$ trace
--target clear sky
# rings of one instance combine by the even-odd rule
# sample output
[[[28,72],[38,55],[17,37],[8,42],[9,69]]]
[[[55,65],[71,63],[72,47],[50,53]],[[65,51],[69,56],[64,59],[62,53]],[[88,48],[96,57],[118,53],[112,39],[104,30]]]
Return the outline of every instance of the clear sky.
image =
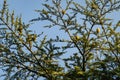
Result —
[[[34,18],[37,18],[39,15],[39,13],[36,13],[35,10],[38,9],[42,9],[43,7],[42,6],[42,2],[46,0],[7,0],[8,2],[7,1],[10,11],[12,12],[13,9],[15,11],[15,15],[18,16],[20,16],[22,13],[22,17],[23,21],[27,23],[28,22],[30,22],[28,21]],[[42,27],[42,25],[44,25],[47,23],[45,22],[35,22],[30,28],[35,32],[39,34],[40,34],[43,30],[45,34],[48,35],[49,39],[51,37],[55,37],[53,38],[57,37],[54,35],[60,35],[58,36],[63,37],[66,35],[61,33],[63,33],[63,31],[59,31],[58,28],[54,29],[56,28],[52,29],[47,29]],[[5,0],[0,0],[0,5],[3,1]],[[76,1],[78,0],[74,0]],[[83,2],[82,0],[81,2]]]
[[[42,9],[43,8],[41,4],[42,4],[43,1],[46,1],[44,0],[7,0],[8,2],[9,8],[12,13],[12,9],[13,10],[15,11],[15,15],[18,16],[20,16],[22,13],[22,18],[24,22],[28,23],[29,21],[30,20],[34,18],[37,18],[39,15],[39,13],[37,13],[36,14],[35,9]],[[64,32],[60,31],[58,31],[58,27],[57,29],[53,28],[55,29],[47,29],[42,27],[42,25],[44,25],[47,23],[45,22],[35,22],[30,28],[35,32],[39,34],[40,33],[43,31],[49,36],[47,37],[56,37],[54,36],[59,34],[57,33],[60,32],[60,33],[59,33],[62,38],[63,36],[64,38],[65,34],[61,34]],[[109,17],[113,17],[117,20],[119,20],[120,18],[119,19],[120,15],[117,13],[113,13],[115,14],[111,14],[113,15]],[[85,1],[80,0],[80,1],[82,4],[83,6],[84,2]],[[5,0],[0,0],[0,4],[3,4],[1,3]],[[77,1],[79,0],[75,0],[73,1]]]
[[[12,12],[13,9],[15,11],[15,15],[18,16],[20,16],[22,13],[22,18],[24,22],[28,23],[29,21],[30,20],[34,18],[36,18],[40,15],[33,10],[38,9],[42,9],[43,8],[41,4],[42,4],[43,1],[46,1],[44,0],[7,0],[8,2],[7,1],[10,11]],[[60,35],[58,36],[64,37],[68,35],[63,34],[63,32],[58,30],[57,28],[55,29],[47,29],[42,27],[42,25],[47,24],[46,22],[35,22],[30,28],[35,32],[39,34],[43,31],[44,31],[47,36],[48,34],[49,39],[51,37],[55,38],[56,36],[54,35]],[[120,15],[117,13],[113,13],[111,17],[112,17],[117,20],[120,20]],[[0,8],[2,4],[4,0],[0,0]],[[82,0],[81,1],[82,3]]]
[[[35,10],[38,9],[42,9],[43,8],[41,4],[42,4],[43,1],[46,1],[44,0],[8,0],[8,3],[10,11],[14,10],[16,15],[19,16],[20,16],[21,13],[22,15],[22,17],[23,21],[27,23],[27,21],[28,23],[30,19],[31,21],[31,19],[39,17],[39,13],[36,13]],[[54,35],[56,35],[55,31],[56,33],[56,30],[52,29],[49,30],[42,27],[42,25],[46,24],[46,22],[36,22],[32,25],[31,26],[30,28],[35,32],[39,34],[43,31],[44,31],[46,35],[54,37]],[[63,36],[62,33],[61,36]],[[49,35],[50,34],[52,35]]]

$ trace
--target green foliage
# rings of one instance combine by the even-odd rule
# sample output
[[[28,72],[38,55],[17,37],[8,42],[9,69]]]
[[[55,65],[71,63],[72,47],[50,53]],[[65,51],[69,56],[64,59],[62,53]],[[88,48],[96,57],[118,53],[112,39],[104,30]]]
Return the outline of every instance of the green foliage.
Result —
[[[27,24],[23,22],[21,16],[15,16],[15,10],[10,13],[7,5],[6,0],[4,0],[3,6],[0,12],[0,41],[1,39],[0,48],[0,59],[1,69],[6,73],[2,76],[5,76],[5,80],[9,79],[10,80],[16,79],[19,80],[33,79],[38,80],[41,76],[48,80],[89,80],[87,79],[94,80],[105,80],[107,79],[112,80],[117,79],[119,80],[120,73],[120,34],[119,30],[120,25],[120,21],[113,23],[114,19],[108,16],[115,11],[119,11],[120,5],[120,0],[85,0],[85,4],[81,6],[81,3],[78,3],[73,0],[68,0],[64,1],[60,0],[49,0],[47,4],[46,1],[43,5],[45,9],[38,10],[34,10],[40,14],[39,18],[30,20],[31,22],[36,21],[42,21],[46,20],[46,21],[50,22],[50,25],[45,25],[45,28],[53,28],[57,26],[61,30],[68,34],[68,38],[62,38],[56,35],[56,39],[52,39],[54,38],[48,39],[46,35],[41,34],[37,34],[28,29],[31,24]],[[70,54],[70,55],[64,57],[64,55]],[[59,65],[63,62],[65,63],[63,65]],[[61,45],[57,45],[57,43],[61,43]],[[38,37],[42,38],[39,41]],[[54,5],[50,5],[49,2],[53,4]],[[62,5],[63,1],[65,6]],[[72,48],[75,51],[71,51]],[[43,35],[44,37],[40,36]]]

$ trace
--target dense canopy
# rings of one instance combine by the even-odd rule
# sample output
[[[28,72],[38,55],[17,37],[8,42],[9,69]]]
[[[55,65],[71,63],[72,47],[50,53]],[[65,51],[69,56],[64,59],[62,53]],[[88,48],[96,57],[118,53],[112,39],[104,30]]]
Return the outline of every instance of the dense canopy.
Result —
[[[0,64],[0,68],[5,72],[0,76],[4,76],[5,80],[37,80],[42,78],[46,80],[120,80],[120,24],[120,20],[114,22],[115,18],[110,16],[115,12],[119,13],[120,5],[120,0],[84,0],[84,4],[80,3],[79,0],[51,0],[43,1],[42,8],[35,10],[39,15],[38,18],[31,19],[28,24],[23,21],[21,16],[16,16],[14,10],[9,12],[9,6],[5,0],[0,10]],[[44,26],[40,25],[46,29],[58,27],[59,31],[63,31],[66,36],[60,38],[59,34],[54,38],[49,38],[43,34],[45,32],[38,33],[34,33],[34,31],[30,30],[31,23],[39,22],[43,22],[46,21],[49,23]]]

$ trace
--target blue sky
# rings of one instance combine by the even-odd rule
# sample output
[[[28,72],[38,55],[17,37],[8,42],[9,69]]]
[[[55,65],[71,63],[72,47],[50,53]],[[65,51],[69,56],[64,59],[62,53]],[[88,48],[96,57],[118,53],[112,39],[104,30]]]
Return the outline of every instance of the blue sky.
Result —
[[[30,0],[32,1],[28,0],[8,0],[8,3],[10,11],[14,10],[16,15],[19,16],[21,14],[22,14],[22,18],[24,22],[27,22],[25,23],[30,22],[28,21],[34,18],[37,18],[39,15],[39,13],[37,13],[36,14],[35,9],[42,9],[43,8],[41,4],[42,4],[43,1],[46,1],[44,0]],[[56,30],[52,29],[49,30],[42,27],[42,25],[46,24],[46,22],[36,22],[32,25],[31,26],[30,28],[35,32],[39,34],[43,31],[44,31],[45,35],[46,35],[50,36],[55,37],[54,35],[56,35],[55,31],[56,33]],[[62,33],[61,36],[63,36]],[[50,34],[52,35],[49,35]]]
[[[9,8],[12,13],[12,9],[13,10],[15,11],[15,15],[18,16],[20,16],[22,13],[22,18],[24,22],[28,23],[29,21],[30,20],[34,18],[36,18],[40,15],[34,11],[36,10],[34,9],[42,9],[43,8],[41,4],[42,4],[43,1],[46,1],[44,0],[7,0],[8,2]],[[42,25],[46,24],[48,22],[35,22],[30,28],[35,32],[39,34],[39,32],[40,34],[43,30],[47,36],[48,34],[48,37],[56,37],[54,36],[58,34],[58,32],[60,32],[60,33],[59,33],[61,37],[64,37],[65,35],[66,34],[61,34],[64,32],[60,31],[58,31],[58,27],[57,29],[53,28],[55,29],[47,29],[42,27]],[[112,17],[116,20],[113,22],[117,22],[115,21],[120,19],[120,16],[118,12],[117,13],[115,12],[111,15],[109,16]],[[83,6],[84,2],[85,1],[79,0],[81,1],[75,0],[73,1],[77,1],[81,3],[82,3]],[[0,4],[1,6],[4,0],[0,0]]]
[[[34,18],[37,18],[39,15],[39,13],[37,13],[36,14],[35,9],[42,9],[43,8],[41,4],[42,4],[43,1],[46,1],[44,0],[7,0],[8,2],[9,8],[12,13],[12,9],[13,10],[15,11],[15,15],[18,16],[20,16],[22,13],[22,18],[24,22],[28,23],[29,21],[30,20]],[[55,37],[55,35],[61,34],[59,36],[63,37],[66,35],[61,33],[63,33],[63,31],[58,31],[58,28],[51,29],[43,28],[42,25],[44,25],[48,22],[35,22],[30,28],[35,32],[39,34],[40,34],[43,30],[45,34],[48,35],[49,39],[51,37]],[[113,17],[117,20],[119,20],[120,18],[119,19],[120,15],[117,13],[113,13],[115,14],[111,14],[113,15],[109,17]],[[73,1],[77,1],[81,3],[82,3],[83,6],[84,2],[85,1],[79,0],[81,1],[75,0]],[[5,0],[0,0],[0,4],[3,4],[1,3]],[[63,4],[64,6],[64,3]]]
[[[7,0],[8,5],[11,12],[12,12],[13,9],[15,11],[15,15],[18,16],[20,16],[22,13],[22,18],[24,22],[28,23],[29,21],[30,20],[34,18],[37,18],[39,15],[39,13],[36,13],[35,10],[38,9],[42,9],[43,8],[41,4],[42,4],[43,1],[46,1],[44,0]],[[59,35],[59,36],[63,37],[66,35],[61,33],[63,33],[63,31],[59,31],[58,28],[54,29],[56,28],[52,29],[48,29],[47,27],[47,29],[42,27],[42,25],[46,24],[48,22],[35,22],[30,28],[35,32],[39,34],[40,34],[43,30],[46,36],[47,34],[49,38],[52,37],[57,37],[54,35]],[[5,0],[0,0],[0,5],[3,1]],[[82,2],[84,1],[79,1]],[[76,1],[78,0],[74,0]]]

